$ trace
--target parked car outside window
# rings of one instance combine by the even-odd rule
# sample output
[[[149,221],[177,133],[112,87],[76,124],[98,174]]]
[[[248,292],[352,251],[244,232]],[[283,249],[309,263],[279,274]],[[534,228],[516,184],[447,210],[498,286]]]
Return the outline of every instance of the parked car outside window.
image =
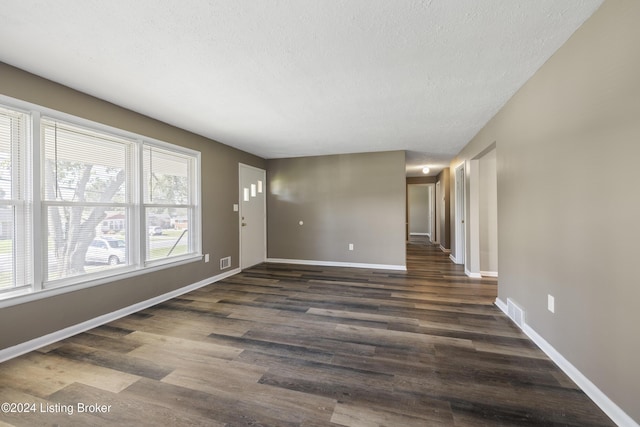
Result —
[[[103,263],[111,265],[117,265],[126,261],[126,246],[125,241],[121,239],[103,238],[97,238],[93,240],[88,249],[85,258],[85,263]]]
[[[153,226],[149,227],[149,235],[153,236],[154,235],[161,235],[163,234],[163,230],[161,227],[157,226]]]

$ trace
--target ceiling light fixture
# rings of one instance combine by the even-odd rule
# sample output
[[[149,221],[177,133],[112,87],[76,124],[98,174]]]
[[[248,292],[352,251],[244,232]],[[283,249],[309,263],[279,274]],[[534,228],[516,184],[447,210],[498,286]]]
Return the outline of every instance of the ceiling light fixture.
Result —
[[[424,174],[428,174],[430,171],[429,167],[425,167],[422,169],[422,173]]]

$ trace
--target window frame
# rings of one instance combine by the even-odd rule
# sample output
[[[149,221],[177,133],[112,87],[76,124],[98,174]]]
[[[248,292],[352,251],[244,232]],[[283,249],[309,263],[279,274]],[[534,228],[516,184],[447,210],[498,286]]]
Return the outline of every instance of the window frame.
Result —
[[[141,212],[139,216],[142,223],[140,229],[142,235],[140,253],[141,258],[140,262],[147,266],[154,266],[163,264],[186,257],[192,256],[190,254],[180,255],[159,259],[148,259],[149,236],[146,212],[146,208],[184,208],[192,210],[188,216],[189,224],[193,223],[193,229],[197,234],[191,245],[193,253],[201,254],[201,227],[200,178],[201,177],[200,158],[199,151],[195,157],[192,150],[176,150],[180,147],[148,138],[140,143],[140,173],[139,177],[140,193],[140,206]],[[146,184],[144,177],[144,152],[145,146],[155,147],[164,151],[174,152],[181,156],[190,158],[190,179],[196,181],[189,187],[189,204],[149,203],[145,200],[144,193],[145,195],[144,187]],[[189,232],[191,235],[192,229],[191,224],[189,227]]]
[[[40,200],[42,220],[41,236],[48,238],[49,223],[48,212],[49,208],[69,208],[78,207],[83,209],[104,207],[109,208],[123,209],[128,220],[124,231],[128,237],[136,226],[136,219],[133,215],[136,199],[135,189],[136,171],[136,143],[135,139],[117,136],[110,132],[100,131],[64,120],[53,118],[48,115],[40,118],[40,146],[41,154],[46,150],[45,126],[44,122],[54,122],[70,129],[91,134],[95,137],[102,137],[107,140],[111,139],[115,143],[128,144],[124,151],[131,151],[130,155],[125,155],[125,167],[127,171],[124,182],[126,198],[125,202],[100,202],[86,201],[82,202],[51,200],[47,198],[44,189],[47,178],[44,171],[45,169],[46,155],[41,155],[40,169],[41,177],[41,190],[42,196]],[[119,271],[124,271],[135,269],[134,261],[137,250],[135,241],[130,241],[125,265],[99,271],[53,279],[49,279],[48,262],[48,246],[42,238],[39,247],[42,253],[43,267],[41,281],[44,288],[63,286],[74,283],[84,277],[91,278],[96,278],[113,276]],[[33,143],[36,144],[35,137]]]
[[[32,138],[32,119],[29,111],[1,103],[0,107],[11,115],[21,116],[21,134],[19,142],[9,141],[11,169],[11,197],[0,201],[0,205],[9,207],[12,212],[13,223],[12,252],[11,268],[13,286],[0,290],[0,298],[7,298],[13,295],[24,293],[34,286],[35,279],[33,265],[34,261],[32,235],[33,237],[33,201],[31,188],[35,185],[31,174],[32,168],[31,142]],[[20,242],[17,238],[17,233],[27,237]],[[18,285],[19,278],[24,279],[26,283]],[[20,259],[15,255],[20,253]],[[29,175],[24,177],[23,173]]]
[[[31,154],[29,163],[26,173],[30,174],[31,186],[25,190],[31,201],[31,238],[28,244],[32,247],[31,268],[32,284],[26,284],[12,290],[0,291],[0,308],[23,303],[130,278],[202,260],[202,238],[201,217],[202,213],[201,192],[201,155],[199,151],[62,112],[0,94],[0,107],[10,110],[26,114],[29,122],[26,145]],[[46,282],[45,261],[47,254],[46,236],[47,212],[48,201],[44,199],[44,178],[42,170],[44,166],[44,158],[41,119],[60,121],[99,134],[132,141],[135,153],[131,156],[133,181],[131,191],[131,221],[127,217],[128,238],[132,247],[128,255],[130,265]],[[193,249],[191,253],[159,260],[149,263],[144,261],[143,247],[148,236],[144,226],[144,205],[141,178],[143,166],[142,161],[142,151],[144,144],[155,146],[193,158],[194,169],[193,176],[193,192],[194,220],[189,232],[193,231]]]

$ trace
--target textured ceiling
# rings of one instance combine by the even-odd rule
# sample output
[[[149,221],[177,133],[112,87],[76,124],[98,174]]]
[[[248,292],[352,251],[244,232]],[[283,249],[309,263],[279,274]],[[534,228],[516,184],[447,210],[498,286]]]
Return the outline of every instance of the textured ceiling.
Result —
[[[432,174],[440,170],[599,6],[603,0],[223,0],[59,0],[55,1],[1,0],[0,60],[44,77],[177,126],[266,158],[407,149],[409,175],[425,164],[432,165]]]

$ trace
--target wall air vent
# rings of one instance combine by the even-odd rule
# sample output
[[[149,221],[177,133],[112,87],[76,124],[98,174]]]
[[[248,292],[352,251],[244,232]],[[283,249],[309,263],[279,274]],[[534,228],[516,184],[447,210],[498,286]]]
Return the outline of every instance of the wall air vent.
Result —
[[[231,265],[231,257],[229,256],[230,257],[221,258],[220,261],[220,270],[226,269],[230,267]]]
[[[510,318],[522,329],[524,325],[524,311],[510,299],[507,297],[507,313]]]
[[[231,257],[229,256],[225,258],[220,258],[220,270],[225,270],[223,269],[227,268],[231,267]]]

